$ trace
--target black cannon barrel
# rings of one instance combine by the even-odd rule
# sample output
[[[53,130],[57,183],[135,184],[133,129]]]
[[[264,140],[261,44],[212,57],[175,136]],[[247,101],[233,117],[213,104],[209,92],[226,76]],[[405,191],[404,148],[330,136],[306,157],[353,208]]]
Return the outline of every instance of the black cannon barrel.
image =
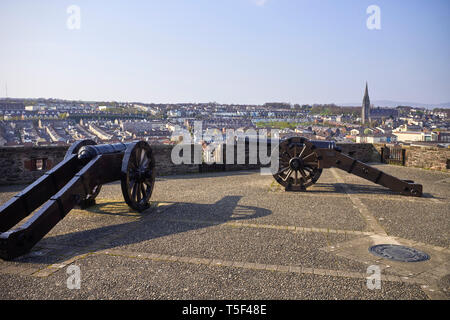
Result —
[[[256,144],[267,143],[269,146],[274,145],[278,145],[284,141],[284,140],[288,140],[293,137],[288,138],[278,139],[273,139],[269,138],[266,140],[258,140],[258,138],[252,137],[237,137],[235,141],[239,143],[239,142],[247,144],[252,143],[252,144]],[[325,149],[333,149],[339,152],[341,152],[341,148],[336,146],[336,142],[334,141],[320,140],[309,140],[305,138],[300,137],[300,138],[305,140],[301,140],[299,141],[302,142],[308,141],[313,144],[316,148]]]
[[[336,149],[336,144],[334,141],[316,140],[309,140],[312,144],[318,148],[325,149]]]
[[[129,144],[120,143],[116,143],[114,144],[89,145],[81,147],[79,151],[78,152],[78,159],[83,160],[87,160],[92,159],[96,156],[101,154],[105,154],[123,152],[125,151],[128,145]]]

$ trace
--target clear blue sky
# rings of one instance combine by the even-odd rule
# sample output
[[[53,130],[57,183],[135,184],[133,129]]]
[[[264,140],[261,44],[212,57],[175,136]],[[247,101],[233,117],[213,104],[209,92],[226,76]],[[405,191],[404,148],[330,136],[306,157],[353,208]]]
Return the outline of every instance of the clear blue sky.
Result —
[[[10,97],[50,97],[70,99],[160,102],[185,102],[262,103],[270,101],[283,101],[295,103],[341,103],[362,101],[365,81],[369,81],[369,92],[372,100],[384,99],[431,103],[450,102],[450,0],[444,0],[291,0],[160,0],[156,1],[68,0],[0,0],[0,97],[5,96],[5,82]],[[374,4],[381,8],[381,30],[367,30],[367,7]],[[81,8],[81,30],[69,30],[66,25],[69,14],[65,11],[73,3]]]

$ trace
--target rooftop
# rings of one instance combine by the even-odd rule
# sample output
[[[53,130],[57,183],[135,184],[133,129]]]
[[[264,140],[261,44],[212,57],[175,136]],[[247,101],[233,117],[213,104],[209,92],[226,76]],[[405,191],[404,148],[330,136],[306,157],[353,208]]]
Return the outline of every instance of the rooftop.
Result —
[[[318,182],[303,193],[286,192],[269,176],[262,176],[256,171],[248,172],[197,174],[157,178],[151,208],[141,214],[129,211],[122,197],[119,182],[103,186],[95,207],[85,210],[73,210],[28,254],[12,261],[0,261],[0,299],[261,299],[449,299],[450,269],[449,230],[450,173],[387,165],[373,165],[389,174],[423,184],[424,196],[420,198],[400,196],[382,187],[337,169],[326,169]],[[383,259],[369,253],[368,248],[379,243],[402,244],[428,253],[432,259],[423,262],[405,263]],[[375,264],[382,269],[381,290],[369,290],[366,284],[367,267]],[[81,271],[81,290],[67,290],[67,267],[72,264],[79,266]],[[4,203],[25,186],[0,186],[0,203]]]

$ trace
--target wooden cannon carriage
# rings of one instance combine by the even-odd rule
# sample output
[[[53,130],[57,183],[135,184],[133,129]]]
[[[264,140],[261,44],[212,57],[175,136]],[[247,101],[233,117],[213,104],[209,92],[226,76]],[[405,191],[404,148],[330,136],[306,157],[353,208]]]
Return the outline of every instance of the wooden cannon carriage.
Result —
[[[273,176],[278,183],[285,187],[285,191],[304,191],[310,186],[316,183],[325,168],[335,167],[363,178],[377,184],[381,185],[401,194],[409,196],[414,196],[418,197],[422,196],[422,185],[416,184],[410,180],[401,180],[363,163],[347,155],[344,155],[334,142],[330,141],[311,141],[302,137],[293,137],[281,141],[279,145],[279,169]]]
[[[0,207],[0,257],[4,259],[11,259],[27,252],[76,206],[86,207],[95,203],[95,198],[100,191],[102,184],[120,180],[122,193],[126,203],[133,209],[140,212],[149,207],[149,200],[153,190],[155,178],[155,163],[151,147],[144,141],[135,142],[126,144],[121,143],[98,145],[92,140],[83,140],[73,144],[68,150],[63,161],[47,172],[33,183]],[[9,230],[32,213],[38,209],[26,222],[15,229]]]

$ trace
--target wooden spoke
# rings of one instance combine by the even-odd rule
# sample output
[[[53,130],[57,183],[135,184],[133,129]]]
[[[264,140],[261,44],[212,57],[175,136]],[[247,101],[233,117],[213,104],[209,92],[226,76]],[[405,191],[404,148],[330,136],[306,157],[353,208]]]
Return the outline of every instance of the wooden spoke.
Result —
[[[287,180],[290,176],[293,170],[290,168],[289,169],[286,174],[285,178],[281,178],[284,180],[282,181],[287,181]]]
[[[276,173],[277,175],[278,173],[278,175],[282,173],[288,169],[289,169],[289,167],[285,167],[283,168]]]
[[[303,161],[306,161],[306,159],[313,158],[315,157],[315,153],[311,153],[302,158]]]
[[[302,156],[306,149],[306,144],[305,144],[302,150],[299,155],[299,158],[302,158]]]
[[[141,165],[142,165],[142,168],[147,168],[148,164],[148,158],[146,154],[144,153],[143,153]]]
[[[135,202],[137,198],[136,194],[137,190],[137,183],[135,183],[137,182],[133,183],[132,192],[132,197],[131,197]]]
[[[300,172],[302,176],[305,180],[306,182],[307,178],[305,171],[303,169],[299,169]]]
[[[145,199],[146,197],[146,191],[147,193],[146,188],[146,187],[144,183],[141,183],[141,189],[142,195],[142,199]]]
[[[285,151],[281,153],[281,159],[288,161],[291,159],[291,158],[290,154],[286,151]]]

